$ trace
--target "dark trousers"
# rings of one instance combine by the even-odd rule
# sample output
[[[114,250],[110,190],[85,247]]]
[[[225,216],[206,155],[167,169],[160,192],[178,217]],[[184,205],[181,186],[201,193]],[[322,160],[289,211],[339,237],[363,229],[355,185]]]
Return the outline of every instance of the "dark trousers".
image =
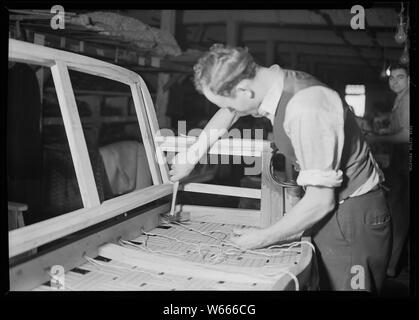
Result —
[[[384,281],[391,252],[391,239],[392,235],[390,213],[384,195],[383,190],[380,188],[363,195],[347,199],[321,221],[314,230],[313,240],[317,249],[317,255],[319,267],[320,290],[363,290],[377,292],[381,290]]]

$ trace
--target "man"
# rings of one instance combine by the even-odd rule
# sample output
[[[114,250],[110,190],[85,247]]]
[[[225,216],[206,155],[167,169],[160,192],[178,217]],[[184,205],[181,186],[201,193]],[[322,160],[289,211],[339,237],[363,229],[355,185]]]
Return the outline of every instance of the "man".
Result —
[[[313,230],[313,239],[317,247],[322,289],[351,290],[352,268],[356,266],[363,268],[365,279],[365,288],[359,288],[373,291],[381,289],[389,256],[391,230],[389,216],[383,193],[379,186],[382,178],[380,172],[356,123],[353,114],[344,107],[338,94],[308,74],[290,70],[284,70],[275,64],[268,68],[257,65],[246,49],[226,47],[216,44],[195,65],[195,87],[209,100],[220,108],[204,129],[196,144],[189,149],[189,163],[185,163],[187,155],[181,154],[176,158],[171,172],[173,182],[187,175],[203,154],[203,150],[216,141],[212,134],[209,140],[205,139],[211,129],[217,129],[222,134],[241,115],[265,116],[272,122],[274,130],[274,142],[281,152],[300,168],[297,183],[305,188],[305,196],[280,220],[269,228],[246,231],[238,230],[231,241],[244,249],[261,248],[299,234],[309,229]],[[192,159],[192,153],[198,154]]]
[[[406,65],[397,64],[390,69],[389,86],[392,91],[397,95],[392,110],[390,117],[390,125],[388,129],[379,131],[381,135],[373,136],[367,136],[367,141],[371,143],[387,143],[393,146],[390,162],[390,166],[386,175],[386,181],[390,189],[388,195],[388,200],[392,219],[393,229],[393,244],[391,257],[387,271],[388,276],[393,277],[396,275],[397,267],[407,236],[409,228],[409,125],[409,71]]]

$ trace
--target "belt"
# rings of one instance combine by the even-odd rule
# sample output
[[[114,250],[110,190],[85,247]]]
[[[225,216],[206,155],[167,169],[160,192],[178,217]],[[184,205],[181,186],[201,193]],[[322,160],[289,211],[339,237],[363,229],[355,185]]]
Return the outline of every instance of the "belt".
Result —
[[[358,196],[361,196],[371,193],[375,191],[377,191],[381,189],[387,190],[388,192],[388,188],[387,188],[380,183],[379,183],[375,185],[372,189],[367,192],[360,195]],[[350,198],[355,198],[353,197],[348,197],[346,198],[345,198],[339,201],[339,204],[343,204],[346,200]],[[356,195],[355,197],[357,197]]]
[[[381,184],[378,184],[371,189],[371,190],[364,194],[367,194],[381,189],[382,188]]]

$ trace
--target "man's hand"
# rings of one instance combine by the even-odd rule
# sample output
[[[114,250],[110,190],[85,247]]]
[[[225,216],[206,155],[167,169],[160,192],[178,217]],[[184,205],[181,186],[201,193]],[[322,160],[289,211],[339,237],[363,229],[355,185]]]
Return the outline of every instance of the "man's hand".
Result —
[[[251,228],[249,229],[233,229],[233,234],[231,238],[230,237],[230,242],[243,249],[256,249],[266,247],[275,243],[268,235],[268,229],[263,229]],[[281,239],[278,243],[282,243],[280,244],[296,241],[300,241],[302,236],[304,232],[299,233],[294,235],[286,238]]]
[[[233,229],[233,234],[230,239],[233,244],[243,249],[254,249],[261,248],[266,246],[268,242],[267,236],[264,231],[264,229],[259,229],[254,228],[250,229]]]
[[[171,161],[171,169],[169,172],[171,181],[174,182],[178,181],[189,175],[195,167],[195,163],[192,163],[188,161],[187,153],[185,152],[179,152]]]
[[[335,190],[333,187],[325,187],[307,186],[306,191],[304,196],[284,217],[265,229],[243,229],[233,230],[234,234],[229,240],[237,246],[244,249],[252,249],[265,247],[279,242],[288,241],[295,241],[303,234],[304,230],[307,230],[322,219],[329,213],[333,211],[336,205]]]

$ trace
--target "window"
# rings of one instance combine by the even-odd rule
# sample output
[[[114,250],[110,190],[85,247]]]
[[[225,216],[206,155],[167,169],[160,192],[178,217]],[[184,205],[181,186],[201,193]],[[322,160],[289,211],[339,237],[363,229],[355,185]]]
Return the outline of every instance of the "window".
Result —
[[[345,100],[352,108],[354,112],[357,117],[363,117],[365,113],[365,85],[346,85],[345,90]]]
[[[96,184],[101,202],[137,190],[153,185],[151,174],[134,105],[132,101],[132,95],[130,87],[126,84],[113,80],[73,70],[69,70],[70,77],[87,146]]]

